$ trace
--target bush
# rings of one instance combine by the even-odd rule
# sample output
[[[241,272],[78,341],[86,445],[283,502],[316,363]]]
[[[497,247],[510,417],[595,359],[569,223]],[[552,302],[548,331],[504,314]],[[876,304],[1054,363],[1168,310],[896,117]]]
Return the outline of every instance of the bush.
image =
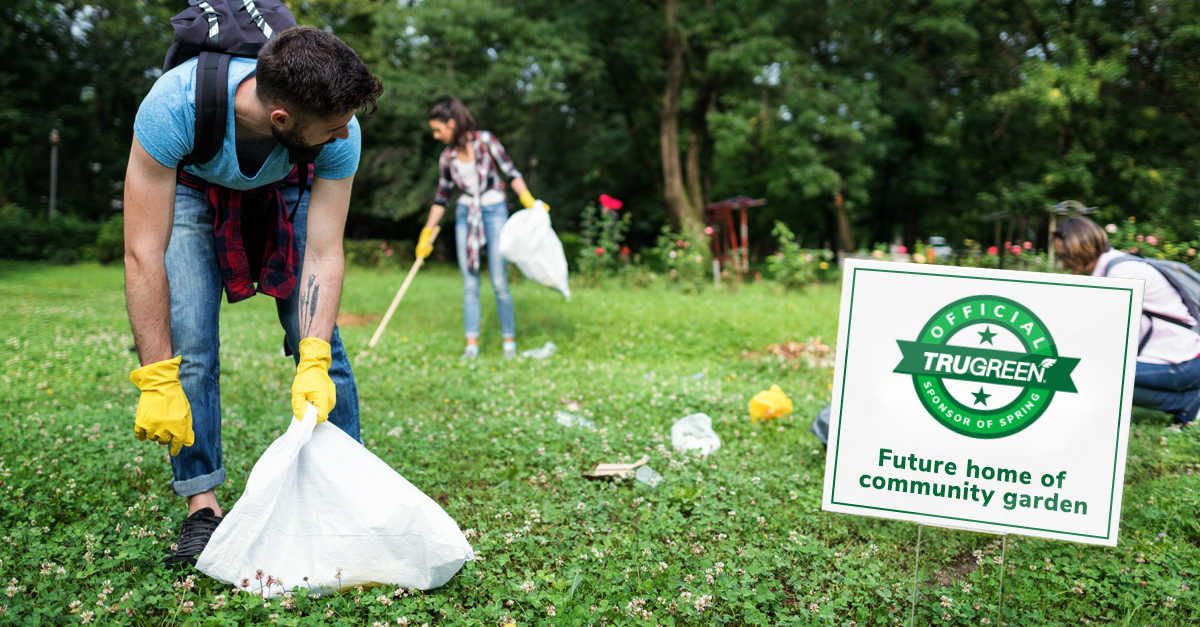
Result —
[[[387,269],[399,269],[409,267],[415,259],[415,244],[409,240],[393,241],[373,239],[356,240],[346,239],[343,244],[346,265],[366,268]]]
[[[1195,269],[1200,269],[1200,260],[1197,256],[1197,249],[1200,245],[1200,241],[1183,241],[1169,228],[1142,223],[1138,223],[1134,217],[1130,217],[1125,221],[1120,223],[1104,225],[1112,247],[1149,258],[1184,262]],[[1195,225],[1200,232],[1200,220],[1196,220]]]
[[[122,258],[124,254],[123,223],[123,214],[117,214],[112,217],[101,227],[95,242],[93,253],[96,260],[103,264],[107,264],[114,260]]]
[[[95,243],[101,224],[85,222],[71,215],[60,216],[51,222],[36,218],[22,207],[10,204],[0,207],[0,257],[11,259],[42,260],[53,259],[57,262],[68,262],[79,258],[80,252]]]
[[[630,256],[629,249],[622,246],[631,222],[631,214],[627,212],[623,217],[617,210],[602,210],[597,215],[597,208],[590,204],[584,210],[582,218],[583,226],[580,249],[577,253],[578,275],[585,285],[598,286],[602,278],[615,276]]]
[[[625,285],[636,289],[647,288],[657,279],[657,274],[652,271],[645,265],[641,263],[641,254],[636,254],[632,256],[632,262],[621,266],[618,272],[618,277]]]
[[[573,272],[578,272],[579,268],[578,264],[580,253],[584,247],[582,239],[578,234],[571,232],[562,232],[557,234],[563,247],[564,254],[568,262],[570,271]]]
[[[777,221],[772,233],[778,239],[779,251],[769,258],[768,266],[776,281],[784,287],[790,289],[801,289],[817,283],[837,280],[840,274],[835,254],[829,250],[805,250],[795,240],[795,236],[783,222]]]
[[[705,289],[711,279],[711,257],[708,238],[701,232],[690,234],[674,231],[668,226],[664,226],[657,240],[657,245],[652,251],[666,272],[669,281],[689,293],[699,293]]]

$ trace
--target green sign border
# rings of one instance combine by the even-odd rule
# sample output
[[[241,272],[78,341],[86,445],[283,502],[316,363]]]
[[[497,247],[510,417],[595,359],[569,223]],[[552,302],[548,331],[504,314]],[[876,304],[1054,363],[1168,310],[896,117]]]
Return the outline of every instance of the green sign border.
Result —
[[[1113,472],[1106,525],[1108,532],[1104,535],[1088,534],[981,520],[872,506],[840,501],[836,497],[838,462],[840,451],[841,423],[842,418],[839,414],[839,429],[834,464],[833,483],[830,494],[830,504],[869,510],[902,513],[913,515],[989,525],[994,527],[1032,530],[1071,536],[1109,540],[1112,528],[1114,497],[1118,478],[1116,474],[1119,455],[1119,436],[1122,418],[1119,408],[1123,405],[1124,385],[1128,372],[1128,363],[1123,371],[1117,419],[1117,441],[1114,446]],[[854,293],[858,272],[873,272],[963,279],[967,280],[1046,285],[1055,287],[1110,290],[1127,293],[1131,307],[1133,289],[1103,286],[1075,285],[1042,281],[947,275],[919,272],[873,268],[855,267],[851,278],[849,311],[847,317],[846,349],[842,356],[842,386],[839,410],[844,404],[851,330],[852,326]],[[1132,314],[1130,310],[1126,325],[1127,332],[1125,346],[1129,343],[1129,324]]]

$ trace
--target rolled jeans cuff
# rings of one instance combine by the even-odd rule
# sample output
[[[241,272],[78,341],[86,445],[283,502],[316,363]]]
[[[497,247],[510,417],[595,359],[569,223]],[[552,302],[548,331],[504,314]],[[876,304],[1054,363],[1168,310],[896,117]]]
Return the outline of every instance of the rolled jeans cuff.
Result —
[[[226,479],[226,473],[223,468],[218,468],[216,471],[211,473],[183,481],[172,481],[172,487],[176,494],[185,498],[200,494],[216,488],[224,483]]]

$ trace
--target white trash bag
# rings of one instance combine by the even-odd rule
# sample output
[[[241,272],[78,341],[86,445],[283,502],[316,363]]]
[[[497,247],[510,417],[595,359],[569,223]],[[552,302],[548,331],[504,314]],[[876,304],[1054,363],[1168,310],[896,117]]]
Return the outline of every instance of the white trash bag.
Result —
[[[292,420],[287,432],[272,443],[252,469],[244,493],[218,527],[197,562],[198,569],[216,580],[242,588],[241,582],[248,578],[250,585],[246,590],[271,598],[297,586],[310,588],[314,594],[331,593],[361,585],[394,585],[425,590],[439,587],[449,581],[475,553],[454,520],[435,502],[332,423],[317,424],[316,409],[310,405],[303,421]],[[265,575],[282,582],[266,587]],[[265,580],[255,579],[260,568]]]
[[[552,228],[549,214],[538,200],[533,207],[518,211],[509,217],[501,232],[499,245],[501,253],[506,260],[515,264],[527,278],[554,289],[564,294],[569,302],[570,296],[567,261],[560,241]]]
[[[700,450],[704,456],[720,448],[721,441],[718,435],[711,427],[711,418],[703,413],[695,413],[681,418],[674,423],[671,430],[672,446],[677,450]]]

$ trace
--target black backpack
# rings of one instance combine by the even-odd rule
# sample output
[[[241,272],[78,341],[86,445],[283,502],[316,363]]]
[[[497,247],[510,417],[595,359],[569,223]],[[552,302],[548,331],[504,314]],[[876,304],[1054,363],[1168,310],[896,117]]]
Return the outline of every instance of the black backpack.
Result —
[[[179,167],[211,161],[221,149],[225,135],[228,112],[228,65],[232,57],[256,58],[263,45],[277,33],[297,25],[293,13],[279,0],[188,0],[191,6],[171,19],[176,39],[167,52],[163,68],[165,72],[194,57],[199,57],[196,69],[195,136],[192,152],[182,158]],[[304,182],[300,189],[301,198],[308,185],[308,163],[298,163]],[[288,221],[294,219],[294,207]]]

